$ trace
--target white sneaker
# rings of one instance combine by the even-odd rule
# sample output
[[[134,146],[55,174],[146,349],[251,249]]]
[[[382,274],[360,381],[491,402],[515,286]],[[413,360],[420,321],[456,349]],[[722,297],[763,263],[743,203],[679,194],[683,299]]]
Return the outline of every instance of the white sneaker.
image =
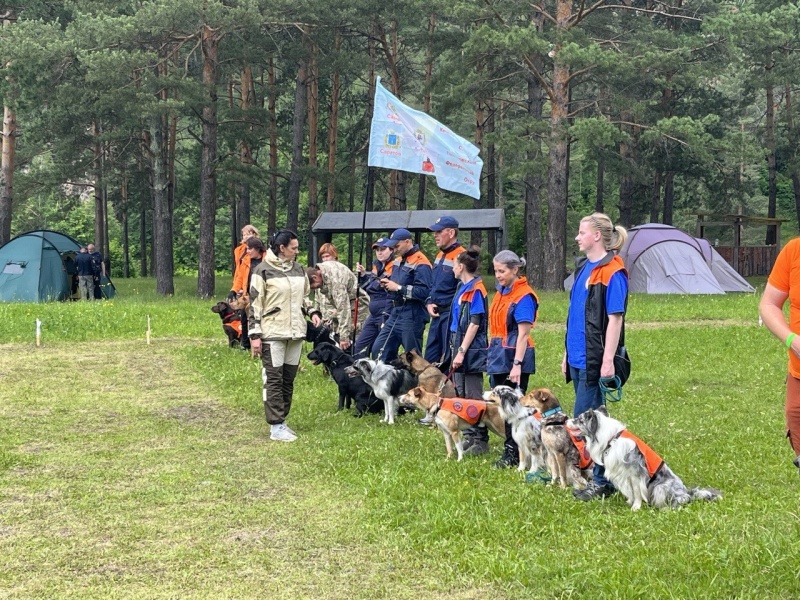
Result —
[[[287,431],[296,438],[297,436],[296,432],[295,432],[284,423],[283,426],[285,429]]]
[[[271,426],[271,430],[270,439],[276,441],[288,442],[292,442],[296,440],[297,436],[284,424],[279,424]]]

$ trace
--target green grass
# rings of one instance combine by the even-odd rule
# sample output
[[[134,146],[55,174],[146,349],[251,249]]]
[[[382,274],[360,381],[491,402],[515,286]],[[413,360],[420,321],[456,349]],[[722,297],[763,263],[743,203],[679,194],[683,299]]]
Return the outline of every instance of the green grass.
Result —
[[[336,412],[336,386],[305,361],[298,379],[290,423],[301,437],[297,444],[270,444],[260,400],[258,364],[241,352],[228,350],[211,303],[193,298],[193,280],[185,280],[174,298],[162,299],[144,290],[152,280],[117,281],[120,296],[111,304],[0,305],[0,539],[0,598],[508,598],[797,597],[800,591],[796,561],[800,548],[797,506],[798,477],[784,433],[782,407],[786,356],[778,341],[757,325],[757,294],[716,297],[633,296],[630,302],[628,340],[634,368],[622,401],[610,409],[659,452],[688,485],[717,486],[725,495],[717,504],[693,504],[678,511],[630,511],[622,498],[584,505],[566,491],[527,484],[518,473],[492,469],[501,443],[493,436],[491,456],[446,462],[442,435],[401,416],[394,427]],[[532,385],[551,387],[569,409],[574,396],[560,376],[566,294],[542,293],[541,324],[535,329],[538,369]],[[32,319],[44,320],[44,346],[34,347]],[[147,314],[153,322],[153,344],[143,343]]]

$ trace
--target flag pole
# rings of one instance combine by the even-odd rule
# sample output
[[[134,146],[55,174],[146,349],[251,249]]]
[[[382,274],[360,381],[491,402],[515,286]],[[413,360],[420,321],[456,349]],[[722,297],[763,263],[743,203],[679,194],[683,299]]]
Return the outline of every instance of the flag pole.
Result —
[[[362,215],[361,237],[360,242],[359,259],[358,263],[362,265],[366,269],[363,259],[365,248],[365,236],[367,211],[368,207],[371,203],[374,187],[374,167],[368,166],[366,187],[364,199],[364,205]],[[359,295],[360,286],[357,281],[357,288],[355,302],[355,306],[353,314],[353,346],[355,341],[358,318],[360,293]]]

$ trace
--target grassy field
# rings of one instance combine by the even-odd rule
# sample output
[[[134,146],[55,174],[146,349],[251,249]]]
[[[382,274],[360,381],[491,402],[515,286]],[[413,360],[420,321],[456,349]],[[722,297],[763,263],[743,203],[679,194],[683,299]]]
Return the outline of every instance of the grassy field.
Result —
[[[793,598],[800,595],[798,477],[784,433],[782,409],[786,353],[757,321],[757,294],[710,297],[633,295],[629,304],[628,335],[634,369],[623,400],[610,410],[659,452],[688,485],[717,486],[725,495],[718,504],[694,504],[677,511],[630,511],[622,498],[586,504],[575,501],[567,491],[526,483],[520,474],[491,468],[502,446],[493,436],[491,456],[447,462],[441,435],[401,416],[394,427],[336,412],[336,389],[316,368],[304,361],[289,422],[300,438],[296,444],[270,443],[261,405],[258,364],[242,352],[228,349],[212,304],[192,297],[195,282],[179,279],[175,298],[156,298],[152,280],[116,281],[120,296],[114,302],[0,306],[0,597],[19,598],[467,598]],[[551,387],[569,409],[574,396],[559,374],[567,296],[546,292],[536,330],[538,371],[531,385]],[[34,345],[34,322],[43,321],[42,348]],[[148,314],[152,324],[152,344],[144,343]]]

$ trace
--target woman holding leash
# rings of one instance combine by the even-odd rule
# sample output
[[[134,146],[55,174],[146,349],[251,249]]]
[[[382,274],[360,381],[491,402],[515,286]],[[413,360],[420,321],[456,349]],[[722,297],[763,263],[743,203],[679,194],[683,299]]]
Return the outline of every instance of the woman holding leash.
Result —
[[[487,309],[487,292],[481,278],[477,273],[480,259],[480,247],[473,246],[458,255],[453,264],[453,274],[460,283],[456,291],[450,311],[450,332],[453,378],[457,395],[464,398],[483,399],[483,375],[487,367],[488,326]],[[464,453],[471,455],[479,455],[488,451],[488,431],[486,427],[475,426],[464,431]]]
[[[759,305],[760,316],[771,333],[785,344],[789,354],[788,373],[786,384],[785,416],[787,425],[787,436],[795,454],[794,465],[800,469],[800,339],[795,332],[800,332],[800,263],[800,238],[795,238],[786,244],[779,254],[773,267]],[[789,299],[789,323],[787,324],[782,308]]]
[[[586,258],[576,268],[568,312],[565,348],[562,370],[567,382],[573,381],[575,392],[574,418],[591,409],[599,408],[604,402],[600,386],[600,378],[613,378],[616,374],[615,357],[624,356],[624,317],[627,305],[628,287],[628,275],[621,258],[614,252],[622,247],[627,237],[627,231],[621,226],[614,227],[610,218],[603,213],[594,213],[581,220],[578,233],[575,239]],[[615,487],[605,478],[603,466],[595,464],[593,479],[585,489],[572,491],[575,497],[584,501],[607,497],[614,493]]]
[[[452,347],[454,381],[459,397],[477,399],[483,399],[483,375],[487,367],[487,323],[486,304],[487,292],[481,278],[477,273],[480,259],[480,248],[475,245],[457,255],[453,265],[453,273],[460,284],[456,291],[450,311],[450,336]]]
[[[251,279],[250,295],[252,300],[249,324],[249,334],[252,350],[261,355],[262,363],[263,398],[266,420],[271,425],[270,440],[293,442],[298,437],[285,423],[291,407],[294,381],[297,375],[306,328],[305,312],[310,306],[309,298],[310,285],[303,267],[295,261],[299,251],[297,235],[292,231],[284,229],[275,233],[263,261],[256,266]]]
[[[536,321],[539,302],[538,297],[523,274],[526,262],[511,250],[503,250],[496,255],[493,260],[497,292],[493,298],[489,313],[489,327],[490,333],[487,370],[490,376],[490,386],[510,383],[526,392],[530,375],[535,373],[535,353],[531,330]],[[511,427],[507,424],[503,456],[494,464],[498,469],[519,465],[519,450],[511,435]]]

